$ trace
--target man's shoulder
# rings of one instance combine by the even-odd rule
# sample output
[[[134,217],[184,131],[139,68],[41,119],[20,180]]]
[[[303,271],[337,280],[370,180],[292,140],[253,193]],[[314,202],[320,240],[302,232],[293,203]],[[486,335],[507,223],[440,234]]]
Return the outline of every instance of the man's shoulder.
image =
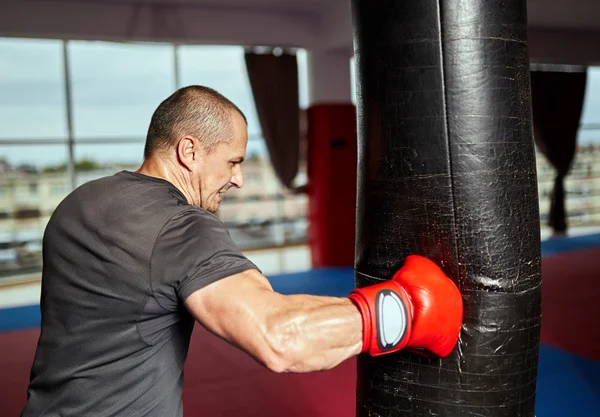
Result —
[[[219,233],[224,232],[228,233],[228,229],[222,220],[215,214],[207,210],[192,205],[188,205],[184,207],[182,207],[170,217],[168,226],[183,229],[188,229],[193,233],[208,234],[217,232]]]
[[[169,203],[174,206],[184,206],[188,205],[186,198],[183,195],[174,185],[163,179],[148,176],[132,171],[123,170],[114,174],[91,180],[80,186],[73,192],[73,196],[82,196],[100,199],[104,199],[108,198],[111,203],[115,201],[122,200],[128,201],[135,205],[145,206],[149,203]]]
[[[172,185],[166,181],[149,179],[128,171],[122,171],[114,174],[89,180],[75,189],[62,200],[53,212],[53,217],[76,216],[99,220],[104,219],[120,218],[131,224],[138,223],[143,224],[145,229],[153,225],[159,227],[177,214],[188,210],[190,206],[183,195]]]
[[[80,198],[90,198],[95,196],[102,199],[106,193],[111,193],[114,198],[122,195],[122,190],[135,184],[131,180],[124,171],[123,171],[110,175],[105,175],[92,178],[79,185],[68,194],[65,200]]]

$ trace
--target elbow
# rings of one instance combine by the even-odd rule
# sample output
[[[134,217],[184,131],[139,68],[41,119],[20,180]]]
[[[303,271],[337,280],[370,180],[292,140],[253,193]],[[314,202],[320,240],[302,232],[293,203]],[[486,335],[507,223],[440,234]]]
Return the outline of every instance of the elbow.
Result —
[[[302,354],[303,350],[300,345],[298,333],[294,327],[289,324],[276,324],[268,328],[265,334],[265,348],[261,359],[265,366],[270,370],[276,373],[281,373],[302,372]]]
[[[263,362],[266,368],[275,373],[287,373],[292,372],[291,369],[290,363],[285,361],[285,359],[280,357],[276,355],[271,355],[263,359]]]

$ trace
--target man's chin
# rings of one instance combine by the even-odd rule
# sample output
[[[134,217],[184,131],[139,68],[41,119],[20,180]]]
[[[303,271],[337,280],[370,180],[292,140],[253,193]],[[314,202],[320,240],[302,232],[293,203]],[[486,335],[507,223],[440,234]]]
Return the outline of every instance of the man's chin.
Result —
[[[215,202],[212,206],[208,208],[208,212],[209,211],[214,214],[215,213],[217,212],[220,206],[221,202],[220,198],[219,201]]]
[[[200,204],[199,207],[210,212],[214,214],[216,213],[222,201],[222,200],[219,195],[217,198],[211,201],[205,201],[204,204]]]

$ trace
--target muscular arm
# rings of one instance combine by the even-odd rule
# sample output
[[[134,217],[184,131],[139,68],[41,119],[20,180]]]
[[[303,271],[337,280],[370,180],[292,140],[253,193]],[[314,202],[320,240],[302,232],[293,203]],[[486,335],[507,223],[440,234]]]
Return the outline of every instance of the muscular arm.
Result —
[[[196,319],[210,331],[245,351],[268,368],[276,372],[292,372],[299,373],[330,369],[350,357],[360,353],[362,346],[362,324],[360,312],[349,299],[307,295],[284,295],[274,292],[268,280],[256,270],[249,270],[221,280],[191,294],[185,301],[186,306]]]

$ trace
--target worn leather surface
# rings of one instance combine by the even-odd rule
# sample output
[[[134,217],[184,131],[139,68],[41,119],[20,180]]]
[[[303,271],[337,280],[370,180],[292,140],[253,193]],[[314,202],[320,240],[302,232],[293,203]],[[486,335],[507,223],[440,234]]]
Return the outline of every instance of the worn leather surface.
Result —
[[[532,128],[528,53],[526,39],[526,1],[426,0],[353,0],[358,113],[359,152],[355,284],[363,287],[389,278],[409,254],[418,253],[436,261],[459,286],[465,302],[464,326],[456,350],[446,359],[428,359],[403,352],[376,358],[363,355],[358,359],[357,416],[511,416],[533,416],[539,345],[541,264],[537,186]]]

